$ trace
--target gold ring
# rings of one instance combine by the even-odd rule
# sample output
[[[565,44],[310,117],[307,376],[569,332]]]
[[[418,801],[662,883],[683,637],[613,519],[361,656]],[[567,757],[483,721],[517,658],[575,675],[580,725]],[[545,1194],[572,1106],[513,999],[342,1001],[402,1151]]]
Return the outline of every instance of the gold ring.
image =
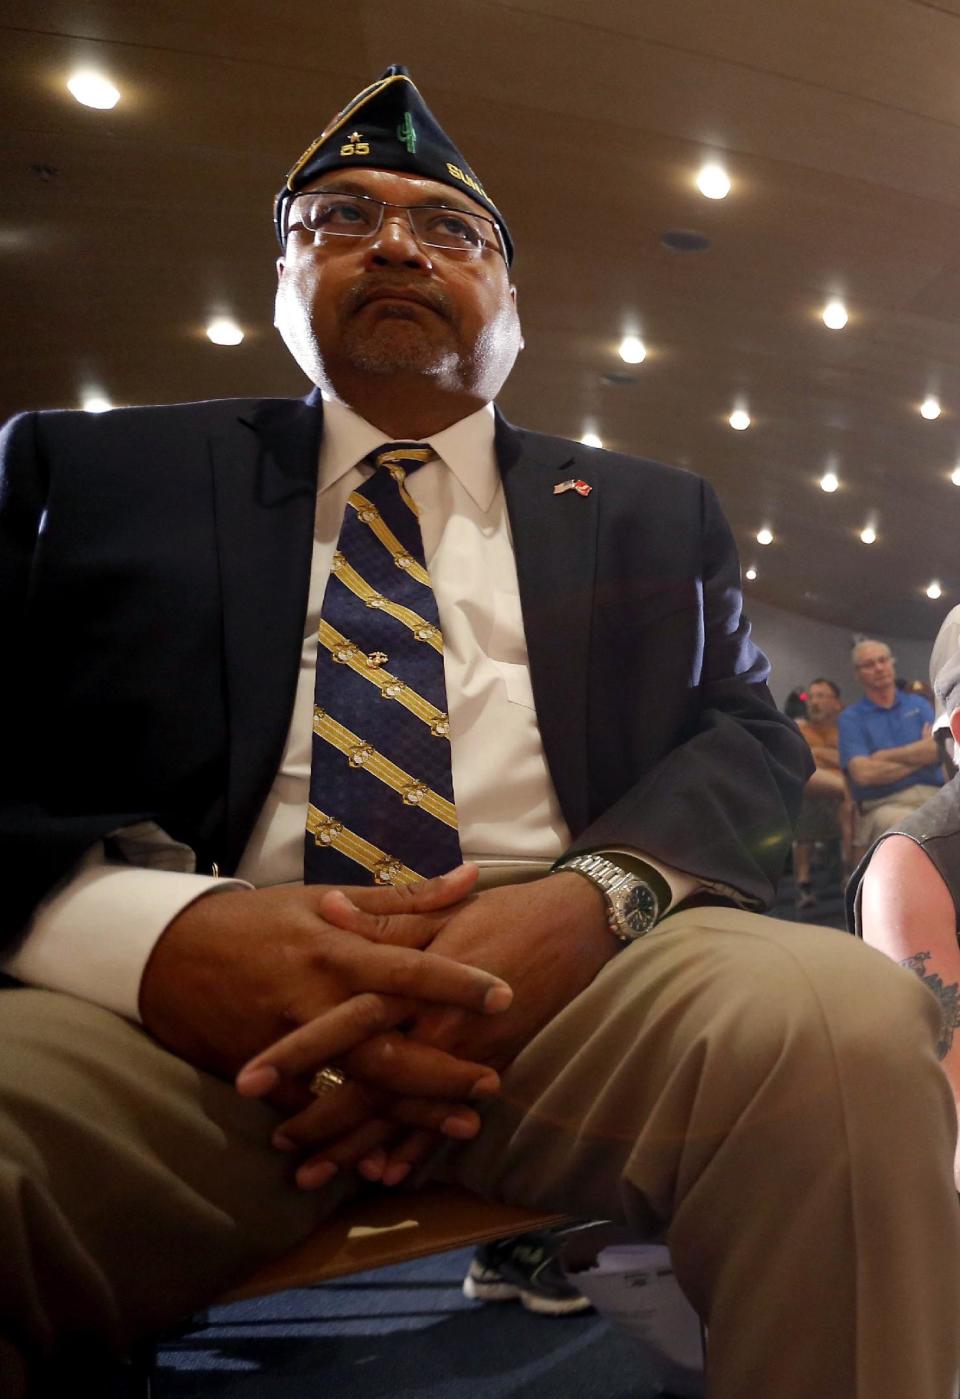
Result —
[[[325,1097],[335,1092],[344,1086],[347,1081],[347,1076],[338,1068],[331,1066],[325,1066],[316,1073],[309,1084],[309,1091],[317,1097]]]

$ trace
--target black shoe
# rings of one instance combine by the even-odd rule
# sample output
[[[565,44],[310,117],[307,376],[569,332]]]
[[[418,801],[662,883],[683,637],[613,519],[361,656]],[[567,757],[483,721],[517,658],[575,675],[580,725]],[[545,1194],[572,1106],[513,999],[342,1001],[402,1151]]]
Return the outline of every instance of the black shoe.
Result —
[[[483,1301],[519,1300],[527,1310],[546,1315],[568,1315],[589,1310],[593,1304],[569,1282],[559,1261],[560,1246],[556,1235],[549,1232],[531,1232],[480,1246],[476,1251],[463,1286],[464,1295],[471,1299]]]
[[[796,907],[799,912],[816,906],[817,902],[817,897],[810,883],[798,883],[796,887]]]

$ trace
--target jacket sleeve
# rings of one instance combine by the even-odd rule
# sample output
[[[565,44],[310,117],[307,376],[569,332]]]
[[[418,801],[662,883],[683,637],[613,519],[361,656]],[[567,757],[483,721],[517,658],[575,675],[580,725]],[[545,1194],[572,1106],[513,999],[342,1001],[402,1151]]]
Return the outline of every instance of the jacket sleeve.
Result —
[[[100,813],[93,815],[58,812],[37,796],[37,773],[41,764],[44,736],[33,721],[31,677],[35,674],[38,648],[57,646],[57,635],[38,636],[31,622],[31,596],[43,540],[50,476],[38,438],[36,414],[23,414],[10,421],[0,433],[0,652],[4,659],[5,682],[0,688],[0,873],[4,895],[0,927],[0,947],[14,942],[38,902],[95,842],[109,832],[143,818],[147,813]]]
[[[683,741],[666,754],[620,799],[576,838],[572,851],[609,848],[626,844],[687,872],[746,907],[761,909],[771,905],[789,847],[805,784],[814,766],[809,748],[793,722],[778,710],[766,685],[770,665],[751,640],[749,623],[743,614],[739,562],[734,540],[711,486],[701,482],[703,645],[695,719]]]

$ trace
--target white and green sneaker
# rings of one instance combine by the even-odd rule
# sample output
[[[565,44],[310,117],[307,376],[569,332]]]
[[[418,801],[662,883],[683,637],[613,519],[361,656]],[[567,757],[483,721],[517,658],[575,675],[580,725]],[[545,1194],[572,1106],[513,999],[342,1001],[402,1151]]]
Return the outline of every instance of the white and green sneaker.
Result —
[[[532,1232],[482,1245],[477,1249],[463,1284],[464,1295],[470,1299],[487,1302],[519,1300],[525,1308],[538,1314],[556,1316],[580,1313],[590,1309],[593,1304],[570,1283],[559,1260],[560,1246],[559,1237],[552,1232]]]

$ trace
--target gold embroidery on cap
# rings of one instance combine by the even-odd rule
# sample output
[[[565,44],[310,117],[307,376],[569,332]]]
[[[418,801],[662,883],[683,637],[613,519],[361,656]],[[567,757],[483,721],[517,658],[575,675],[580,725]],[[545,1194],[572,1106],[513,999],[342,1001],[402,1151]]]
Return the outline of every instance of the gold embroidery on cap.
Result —
[[[478,180],[469,173],[464,171],[453,163],[447,162],[446,167],[451,176],[461,182],[466,186],[482,196],[485,200],[489,200],[485,190]]]
[[[356,155],[361,156],[369,155],[370,151],[370,146],[368,142],[364,140],[361,133],[357,132],[352,132],[347,142],[342,145],[340,149],[340,155],[344,157]]]

